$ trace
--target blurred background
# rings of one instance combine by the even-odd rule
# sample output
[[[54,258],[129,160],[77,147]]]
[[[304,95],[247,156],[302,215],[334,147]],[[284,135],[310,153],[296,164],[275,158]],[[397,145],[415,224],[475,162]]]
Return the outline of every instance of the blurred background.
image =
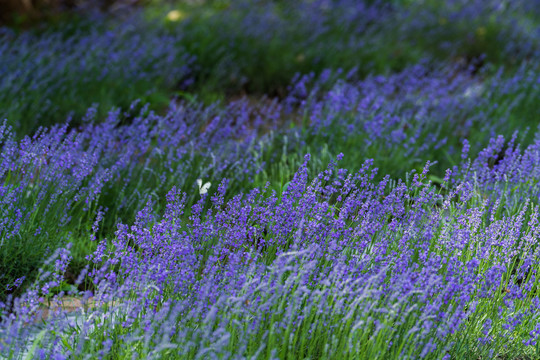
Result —
[[[256,99],[267,97],[281,100],[288,96],[292,83],[301,75],[320,76],[324,71],[341,72],[347,81],[358,81],[370,76],[395,74],[417,63],[431,69],[449,66],[485,78],[501,71],[508,75],[525,64],[536,63],[540,56],[540,0],[302,0],[296,1],[262,0],[0,0],[0,119],[6,119],[19,137],[34,133],[39,127],[62,123],[68,119],[73,126],[80,124],[89,108],[96,107],[98,121],[104,119],[112,106],[126,110],[135,99],[148,104],[151,109],[163,115],[172,100],[198,101],[206,105],[218,102],[226,102],[246,96]]]

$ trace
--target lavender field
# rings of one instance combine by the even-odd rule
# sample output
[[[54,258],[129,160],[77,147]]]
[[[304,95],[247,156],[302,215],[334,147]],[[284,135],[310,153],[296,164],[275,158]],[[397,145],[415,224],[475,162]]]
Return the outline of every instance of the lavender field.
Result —
[[[65,5],[60,1],[32,1],[32,12],[6,7],[0,20],[0,359],[540,359],[540,0],[297,0],[101,1],[103,7]]]

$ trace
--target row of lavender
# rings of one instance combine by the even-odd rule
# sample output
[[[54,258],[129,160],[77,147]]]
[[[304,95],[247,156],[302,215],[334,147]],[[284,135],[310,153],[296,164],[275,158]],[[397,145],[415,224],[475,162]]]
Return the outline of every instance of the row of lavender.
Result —
[[[152,219],[149,207],[141,211],[132,227],[120,226],[111,247],[101,246],[91,259],[99,265],[90,275],[99,285],[98,298],[106,304],[103,309],[94,309],[77,331],[74,324],[54,322],[43,329],[41,334],[57,334],[36,341],[36,354],[85,358],[89,354],[111,354],[127,358],[137,354],[142,357],[177,355],[181,358],[211,356],[246,357],[252,355],[271,358],[298,357],[412,357],[471,356],[464,349],[486,356],[496,353],[520,354],[533,351],[537,338],[536,239],[538,235],[538,207],[527,202],[513,211],[501,204],[488,204],[469,179],[445,196],[424,180],[426,172],[415,176],[410,183],[373,182],[369,162],[354,175],[332,165],[323,173],[309,181],[305,162],[281,198],[258,189],[227,202],[223,198],[228,186],[224,182],[212,199],[204,198],[192,208],[190,220],[182,227],[178,222],[185,210],[185,198],[175,190],[169,193],[167,211],[159,219]],[[36,308],[40,290],[37,286],[22,299],[19,322],[11,325],[11,331],[28,332],[28,311]],[[539,154],[535,145],[518,157],[514,156],[514,167],[527,166]],[[61,250],[51,270],[59,277],[70,259],[68,250]],[[211,200],[213,210],[202,215],[203,202]]]
[[[0,27],[0,118],[7,118],[20,137],[35,131],[39,125],[61,123],[72,113],[76,122],[92,104],[99,103],[100,120],[112,105],[127,108],[133,99],[140,98],[158,110],[165,106],[172,95],[185,96],[184,91],[197,91],[211,99],[230,93],[234,95],[243,92],[286,96],[286,87],[295,73],[321,72],[325,68],[343,68],[347,71],[358,65],[358,78],[371,74],[399,70],[424,58],[436,61],[452,59],[469,61],[485,54],[487,61],[514,67],[522,62],[537,59],[540,51],[537,40],[540,29],[537,19],[539,5],[536,0],[502,2],[493,0],[434,2],[324,0],[298,1],[293,4],[267,0],[249,1],[218,1],[213,5],[194,5],[176,13],[176,17],[136,14],[123,21],[99,17],[81,20],[78,26],[60,26],[53,30],[36,29],[23,33]]]
[[[17,142],[4,126],[1,139],[2,217],[1,230],[2,274],[2,354],[14,358],[32,342],[30,357],[83,358],[89,354],[114,358],[183,357],[328,358],[449,357],[534,354],[537,336],[537,234],[539,144],[534,136],[520,138],[531,145],[521,150],[515,137],[509,141],[494,136],[520,128],[522,119],[538,119],[538,109],[533,105],[540,93],[540,77],[536,63],[490,77],[473,76],[454,67],[435,70],[418,65],[396,75],[353,81],[353,72],[344,76],[330,72],[298,79],[283,102],[239,100],[224,107],[173,103],[166,116],[159,116],[135,102],[127,112],[111,111],[105,122],[94,123],[95,108],[89,110],[83,126],[71,130],[66,123]],[[84,285],[86,299],[93,294],[104,306],[86,310],[81,327],[52,319],[43,326],[36,338],[32,319],[39,316],[40,302],[78,293],[76,285]],[[446,155],[451,169],[430,174],[424,164],[437,153]],[[386,173],[412,170],[406,181],[396,181]],[[77,278],[68,285],[66,269]]]

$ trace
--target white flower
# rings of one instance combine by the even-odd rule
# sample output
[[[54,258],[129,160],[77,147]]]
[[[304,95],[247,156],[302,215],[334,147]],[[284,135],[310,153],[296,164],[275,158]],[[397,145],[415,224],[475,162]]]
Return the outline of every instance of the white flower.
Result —
[[[202,179],[197,179],[197,183],[199,188],[199,191],[200,195],[206,194],[207,193],[209,188],[210,188],[211,184],[210,182],[207,182],[203,185]]]

